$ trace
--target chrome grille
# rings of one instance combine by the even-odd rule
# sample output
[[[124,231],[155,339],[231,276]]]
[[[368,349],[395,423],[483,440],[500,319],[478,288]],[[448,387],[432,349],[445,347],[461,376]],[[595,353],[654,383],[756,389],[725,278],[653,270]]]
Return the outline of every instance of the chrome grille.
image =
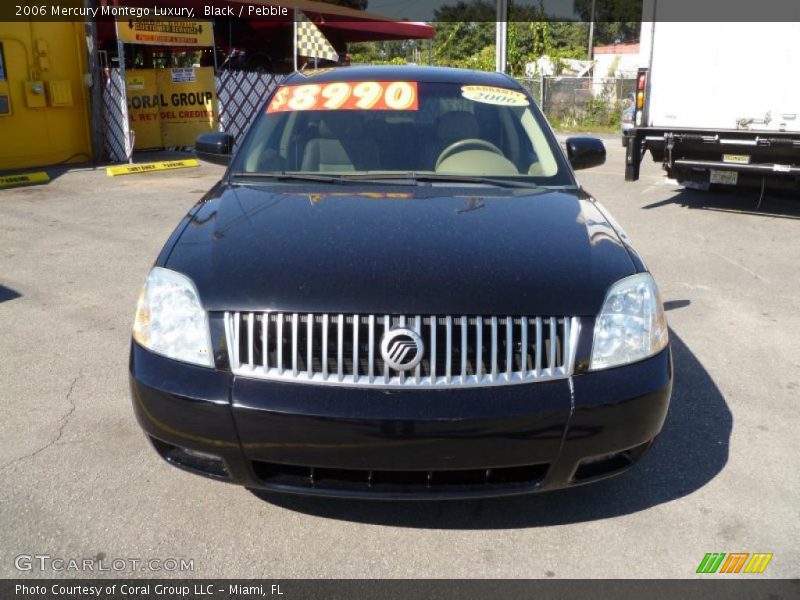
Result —
[[[575,349],[580,322],[577,317],[458,316],[317,314],[274,312],[227,312],[224,317],[231,369],[237,376],[289,382],[353,386],[434,388],[520,384],[566,378],[573,373]],[[423,360],[408,372],[391,369],[381,356],[381,339],[386,332],[398,328],[414,329],[424,342]]]

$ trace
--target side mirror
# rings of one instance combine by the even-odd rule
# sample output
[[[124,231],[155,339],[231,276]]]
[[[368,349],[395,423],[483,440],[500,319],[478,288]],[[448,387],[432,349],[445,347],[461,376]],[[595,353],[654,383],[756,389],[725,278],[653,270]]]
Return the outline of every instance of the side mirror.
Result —
[[[219,132],[212,132],[202,134],[196,138],[195,151],[198,158],[208,162],[227,166],[229,164],[234,144],[234,137],[230,134]]]
[[[567,155],[572,168],[576,170],[590,168],[604,164],[606,160],[606,151],[603,143],[599,138],[585,137],[571,137],[566,139],[566,145]]]

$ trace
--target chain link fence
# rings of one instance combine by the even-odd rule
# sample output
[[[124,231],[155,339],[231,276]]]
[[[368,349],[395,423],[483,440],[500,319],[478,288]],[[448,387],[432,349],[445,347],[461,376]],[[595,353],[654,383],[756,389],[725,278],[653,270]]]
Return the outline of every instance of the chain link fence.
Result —
[[[125,89],[125,83],[119,69],[104,69],[99,80],[102,86],[102,108],[101,113],[102,119],[101,126],[103,134],[105,159],[121,163],[130,161],[133,151],[133,142],[131,135]]]
[[[519,79],[520,83],[530,91],[553,126],[557,128],[612,128],[619,127],[621,114],[625,99],[635,93],[636,80],[623,78],[595,79],[588,77],[544,77],[536,79]]]
[[[235,70],[223,70],[218,73],[215,80],[217,100],[219,130],[232,134],[238,145],[257,114],[260,106],[276,86],[284,79],[285,75]],[[101,79],[102,89],[102,128],[104,140],[104,160],[117,163],[130,162],[134,151],[135,139],[132,134],[128,115],[127,96],[122,74],[118,68],[108,68],[103,71]]]
[[[225,70],[218,73],[216,79],[216,90],[219,112],[219,129],[234,136],[237,147],[258,112],[258,109],[272,91],[286,77],[284,75],[236,70]]]

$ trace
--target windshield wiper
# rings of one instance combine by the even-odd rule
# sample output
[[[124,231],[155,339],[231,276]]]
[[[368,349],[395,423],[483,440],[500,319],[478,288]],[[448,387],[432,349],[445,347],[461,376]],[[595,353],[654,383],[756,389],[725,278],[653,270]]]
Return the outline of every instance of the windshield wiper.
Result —
[[[361,176],[355,175],[326,175],[311,173],[279,172],[237,172],[230,175],[231,178],[247,179],[271,179],[277,181],[302,181],[342,185],[340,184],[371,183],[387,185],[392,183],[390,179],[399,179],[398,185],[414,185],[416,181],[408,181],[408,177],[404,174],[390,177],[381,174],[376,177],[366,174]]]
[[[311,173],[283,172],[236,172],[231,174],[230,178],[248,179],[270,179],[278,181],[304,181],[330,184],[367,183],[403,185],[414,185],[418,183],[467,183],[487,185],[509,188],[535,188],[539,186],[531,182],[525,182],[509,179],[502,179],[487,177],[452,174],[422,173],[411,172],[391,173],[372,173],[337,175],[326,175]]]
[[[348,183],[339,176],[328,176],[315,174],[301,173],[277,172],[236,172],[231,174],[230,178],[241,178],[270,179],[280,181],[306,181],[335,184]]]
[[[457,183],[471,183],[489,185],[498,187],[517,188],[534,188],[539,187],[536,183],[487,177],[452,174],[429,173],[425,173],[407,172],[409,173],[389,173],[354,175],[349,175],[343,176],[349,180],[360,181],[367,179],[376,181],[407,180],[426,183],[430,182]]]

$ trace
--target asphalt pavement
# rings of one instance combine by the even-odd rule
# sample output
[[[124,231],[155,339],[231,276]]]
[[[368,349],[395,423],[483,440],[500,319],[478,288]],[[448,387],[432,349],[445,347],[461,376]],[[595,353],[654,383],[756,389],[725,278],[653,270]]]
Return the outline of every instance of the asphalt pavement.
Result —
[[[47,185],[0,191],[0,577],[92,576],[92,572],[17,569],[18,556],[127,561],[124,569],[94,575],[176,576],[176,571],[150,571],[131,566],[130,559],[191,560],[194,577],[455,577],[692,577],[706,552],[767,552],[775,555],[762,577],[799,577],[800,566],[800,199],[767,197],[759,210],[755,193],[686,191],[667,180],[648,158],[638,183],[623,182],[623,150],[616,136],[607,138],[607,165],[578,173],[581,183],[610,209],[641,252],[658,281],[668,313],[675,366],[673,402],[662,434],[643,462],[624,476],[581,488],[526,497],[468,502],[380,503],[277,497],[266,500],[238,487],[190,475],[163,463],[146,441],[132,414],[127,383],[128,346],[136,297],[150,265],[177,222],[223,171],[218,166],[109,178],[102,169],[65,169]]]

